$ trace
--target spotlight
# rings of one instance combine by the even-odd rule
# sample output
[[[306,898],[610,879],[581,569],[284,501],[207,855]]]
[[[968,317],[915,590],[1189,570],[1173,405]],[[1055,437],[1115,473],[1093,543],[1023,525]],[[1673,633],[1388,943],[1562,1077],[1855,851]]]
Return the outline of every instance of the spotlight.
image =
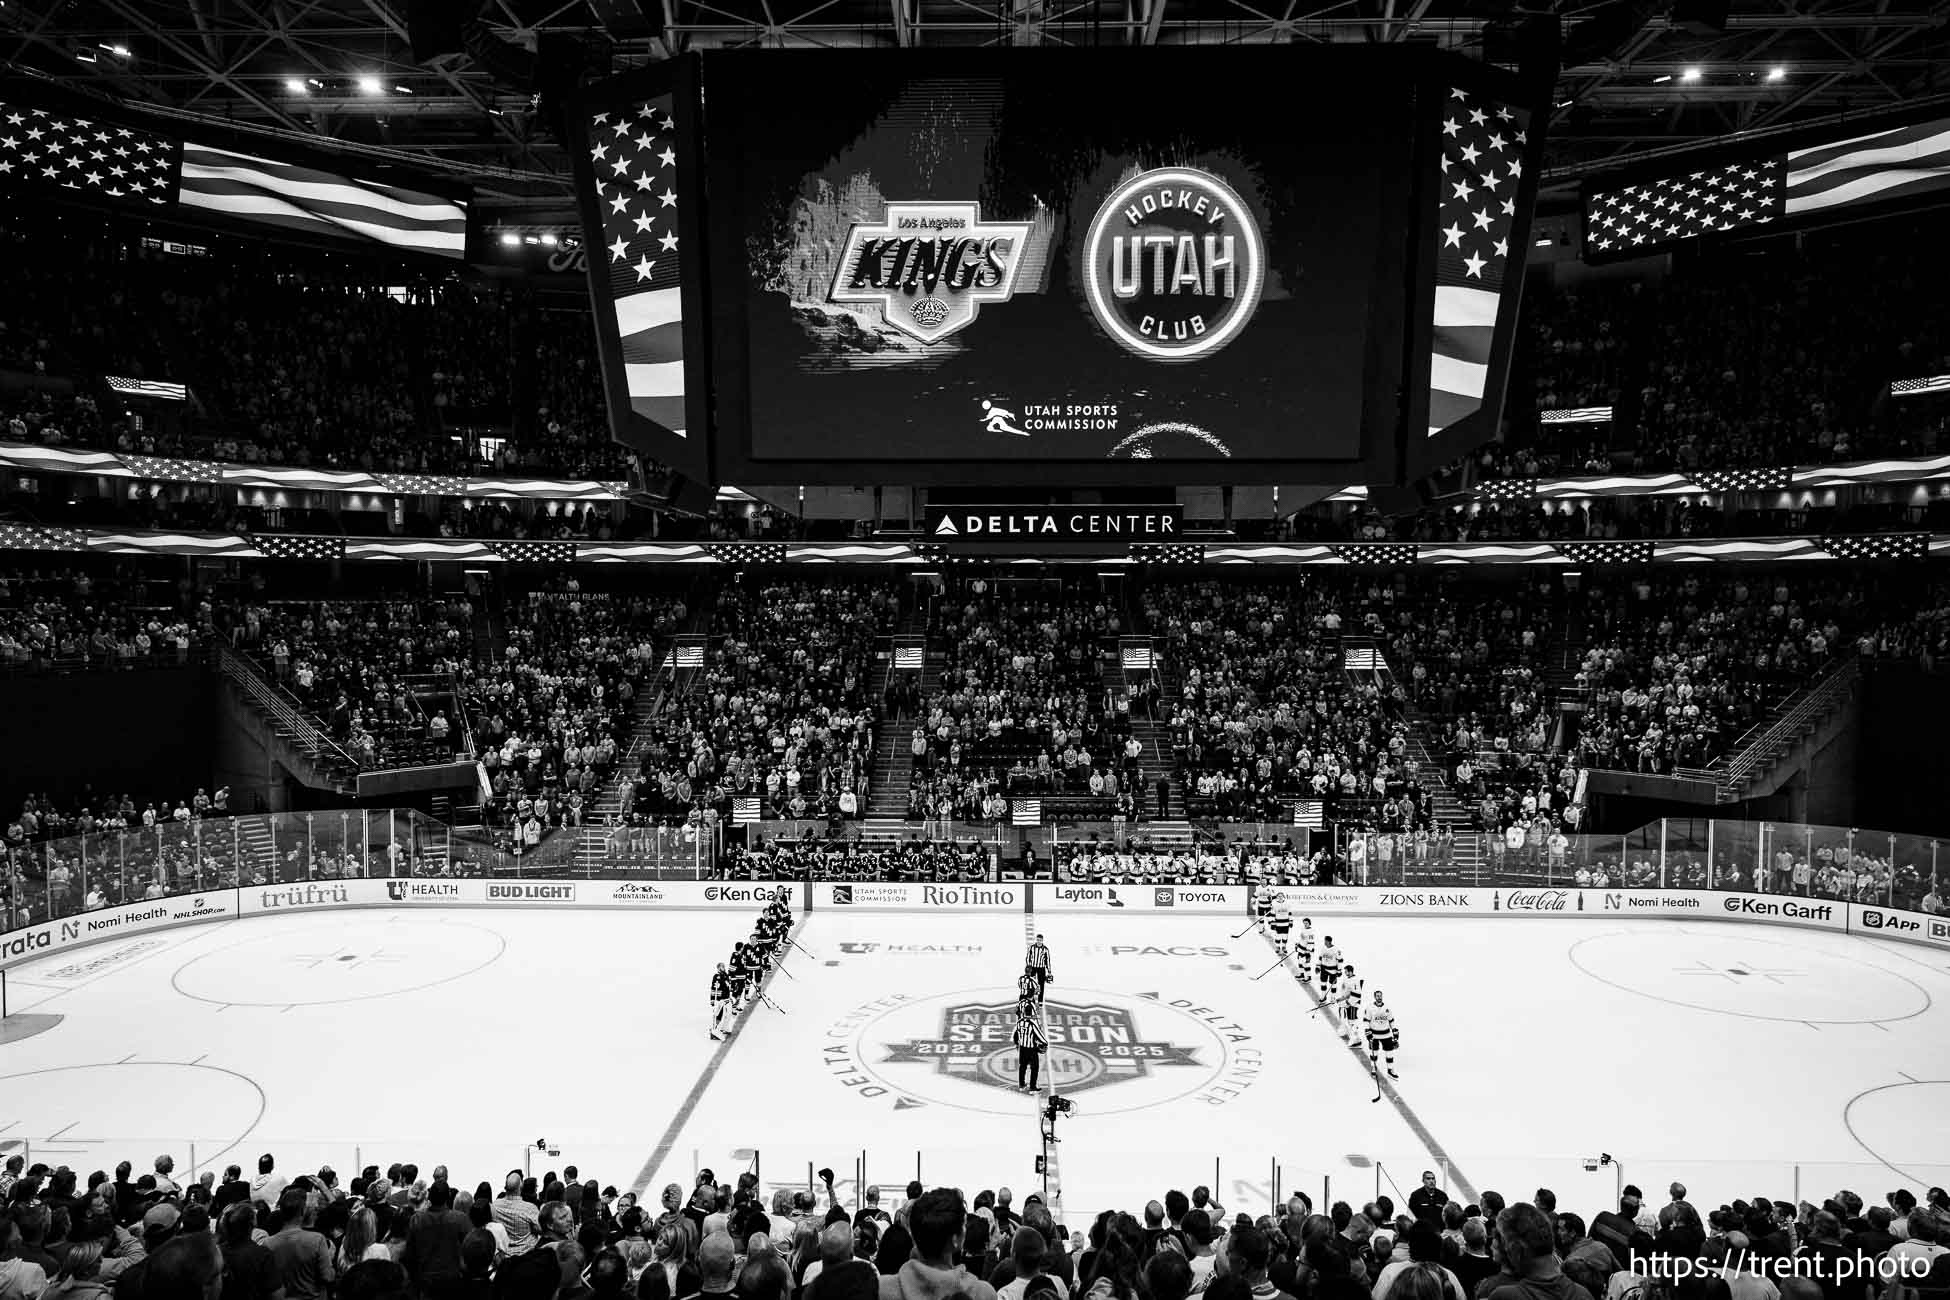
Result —
[[[1653,78],[1653,84],[1663,84],[1671,81],[1672,77],[1668,74],[1662,74]]]
[[[99,48],[121,59],[127,59],[131,57],[131,51],[124,45],[117,43],[99,43]]]
[[[534,235],[528,235],[523,237],[523,242],[531,245],[535,245],[541,243],[540,238]]]
[[[552,233],[545,233],[540,237],[540,241],[544,246],[554,247],[558,245],[559,241],[557,236]]]
[[[309,86],[301,79],[293,77],[285,79],[284,86],[288,93],[295,96],[304,96],[309,94]]]
[[[73,56],[77,62],[91,65],[99,62],[96,53],[93,49],[83,47],[74,49]]]
[[[1697,83],[1701,78],[1701,69],[1695,66],[1684,68],[1681,75],[1682,82],[1689,83]]]
[[[1787,76],[1787,69],[1780,65],[1775,65],[1769,69],[1766,75],[1766,80],[1771,83],[1778,83],[1784,81]]]
[[[504,246],[518,246],[521,242],[520,236],[513,232],[504,232],[500,236],[499,242]]]
[[[396,94],[411,95],[415,92],[411,88],[403,84],[396,84],[393,88]]]
[[[357,78],[356,85],[361,93],[369,95],[377,95],[383,93],[383,86],[379,79],[374,76],[367,75]]]

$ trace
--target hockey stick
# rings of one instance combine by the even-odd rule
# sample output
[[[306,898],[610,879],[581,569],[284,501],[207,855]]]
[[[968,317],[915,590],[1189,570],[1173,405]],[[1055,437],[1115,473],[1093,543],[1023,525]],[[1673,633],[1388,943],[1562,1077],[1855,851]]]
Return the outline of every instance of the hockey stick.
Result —
[[[1265,974],[1270,974],[1274,970],[1287,965],[1287,957],[1281,956],[1276,962],[1258,975],[1253,976],[1251,980],[1256,981],[1263,978]]]
[[[1260,927],[1264,922],[1260,919],[1256,918],[1247,928],[1230,937],[1235,941],[1242,938],[1247,934]]]
[[[1383,1091],[1379,1070],[1374,1064],[1371,1057],[1371,1070],[1376,1086],[1375,1096],[1371,1100],[1371,1104],[1377,1103],[1382,1099]]]
[[[785,967],[782,961],[774,968],[780,973],[784,974],[796,982],[796,977]]]
[[[797,949],[803,954],[807,956],[809,960],[816,960],[816,958],[796,940],[788,936],[787,941],[792,947]]]
[[[762,991],[757,994],[760,1002],[782,1015],[787,1014],[784,1009],[777,1004],[769,995]]]

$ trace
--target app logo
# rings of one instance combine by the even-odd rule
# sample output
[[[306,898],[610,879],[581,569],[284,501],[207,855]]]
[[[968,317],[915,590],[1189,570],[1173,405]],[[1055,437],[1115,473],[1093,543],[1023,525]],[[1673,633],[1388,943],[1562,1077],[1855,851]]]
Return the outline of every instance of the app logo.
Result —
[[[1074,1004],[1051,998],[1044,1004],[1049,1043],[1045,1069],[1058,1091],[1068,1094],[1150,1077],[1156,1068],[1200,1065],[1196,1049],[1144,1038],[1130,1010],[1104,1004]],[[885,1064],[933,1064],[935,1074],[1013,1091],[1017,1084],[1016,1049],[1010,1039],[1017,1019],[1015,1001],[952,1003],[941,1010],[938,1033],[887,1045]]]
[[[1084,288],[1097,323],[1124,348],[1140,356],[1166,362],[1190,361],[1217,352],[1241,332],[1258,307],[1264,283],[1266,260],[1263,241],[1253,214],[1236,192],[1216,177],[1192,168],[1165,168],[1138,173],[1108,195],[1089,226],[1084,255]]]
[[[982,304],[1005,301],[1012,296],[1031,222],[983,221],[977,202],[889,201],[880,223],[855,223],[849,231],[828,297],[833,302],[879,305],[889,325],[925,344],[938,343],[974,323]]]
[[[1862,913],[1862,920],[1865,928],[1882,928],[1884,921],[1883,914],[1877,911],[1865,909]]]

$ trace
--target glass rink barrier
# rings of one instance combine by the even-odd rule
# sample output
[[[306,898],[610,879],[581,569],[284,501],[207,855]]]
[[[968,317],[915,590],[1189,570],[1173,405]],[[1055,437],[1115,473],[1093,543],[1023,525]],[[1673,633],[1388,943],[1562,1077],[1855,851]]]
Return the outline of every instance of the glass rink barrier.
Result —
[[[7,845],[0,853],[0,929],[10,930],[97,910],[234,888],[363,878],[856,879],[991,879],[1008,860],[1003,845],[973,837],[940,844],[820,839],[812,852],[722,853],[711,827],[561,827],[530,845],[503,828],[452,828],[412,809],[341,809],[200,819]],[[1381,832],[1328,833],[1267,824],[1172,847],[1069,834],[1045,843],[1057,880],[1143,883],[1179,881],[1371,887],[1436,886],[1687,889],[1792,896],[1945,915],[1943,846],[1933,838],[1884,830],[1788,823],[1673,818],[1618,835],[1541,833],[1524,828],[1430,836]],[[773,825],[770,843],[795,848],[810,825]],[[903,866],[909,851],[928,854],[918,873]]]

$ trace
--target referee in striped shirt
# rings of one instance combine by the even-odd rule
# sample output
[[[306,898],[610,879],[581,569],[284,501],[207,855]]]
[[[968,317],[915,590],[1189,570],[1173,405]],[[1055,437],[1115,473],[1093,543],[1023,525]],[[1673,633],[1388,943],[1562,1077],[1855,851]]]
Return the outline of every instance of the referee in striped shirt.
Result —
[[[1027,971],[1037,979],[1039,990],[1045,990],[1052,977],[1051,957],[1042,935],[1038,933],[1028,947],[1025,966]]]
[[[1018,1058],[1018,1090],[1035,1092],[1039,1087],[1041,1060],[1049,1041],[1038,1016],[1020,1015],[1012,1035]]]

